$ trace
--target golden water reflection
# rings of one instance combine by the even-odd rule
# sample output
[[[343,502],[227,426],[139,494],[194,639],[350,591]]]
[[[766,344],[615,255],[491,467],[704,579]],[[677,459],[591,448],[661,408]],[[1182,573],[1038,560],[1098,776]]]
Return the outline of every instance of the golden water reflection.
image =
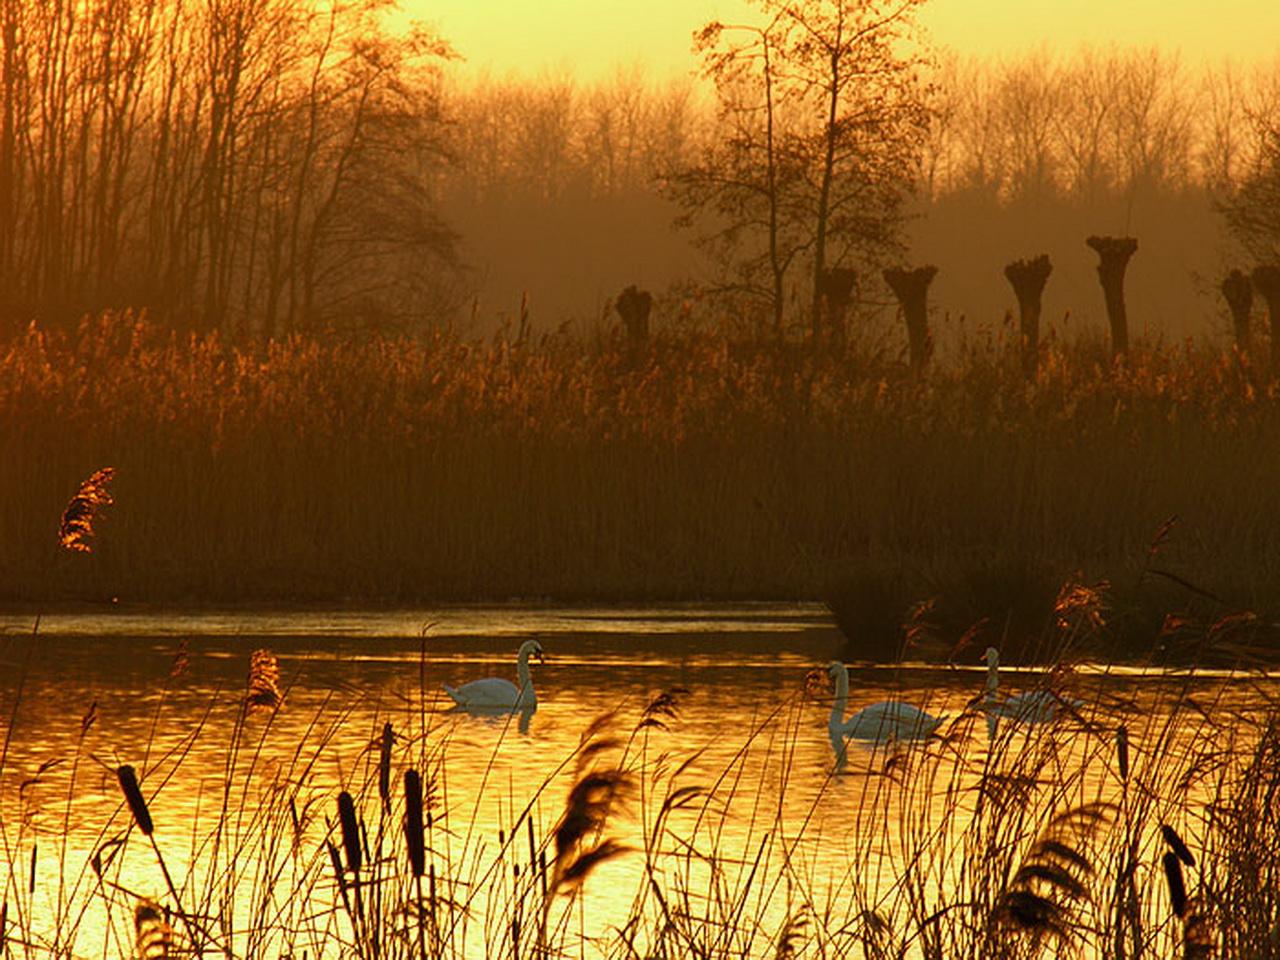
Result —
[[[335,802],[340,789],[355,795],[383,881],[364,890],[363,912],[381,911],[377,935],[390,944],[413,928],[425,939],[401,838],[403,773],[416,768],[428,783],[428,852],[436,893],[430,934],[446,956],[515,955],[541,922],[546,940],[607,954],[663,936],[699,937],[712,955],[770,955],[793,928],[845,950],[911,928],[912,916],[993,895],[974,838],[996,845],[1046,829],[1045,809],[1107,802],[1116,821],[1138,809],[1195,837],[1196,821],[1184,814],[1192,787],[1172,782],[1275,695],[1272,681],[1240,676],[1182,678],[1083,668],[1069,681],[1085,708],[1058,724],[1020,730],[1003,723],[996,750],[973,700],[984,688],[981,660],[945,668],[853,669],[849,709],[899,696],[949,720],[944,735],[921,747],[851,745],[846,769],[836,772],[825,726],[831,700],[805,694],[805,676],[837,650],[837,637],[811,608],[756,606],[648,611],[453,611],[421,636],[419,613],[344,614],[337,626],[316,615],[204,615],[170,620],[66,618],[45,623],[34,640],[12,627],[0,644],[7,681],[0,692],[6,747],[0,778],[0,856],[10,928],[28,931],[32,955],[86,955],[131,942],[135,893],[210,919],[192,934],[238,956],[333,955],[361,941],[348,890],[338,890],[327,840],[340,850]],[[585,848],[611,837],[623,848],[558,897],[543,898],[542,887],[557,882],[554,835],[573,785],[593,767],[626,767],[632,786]],[[530,631],[541,636],[549,663],[534,670],[539,709],[530,715],[477,717],[453,711],[440,686],[491,675],[515,678],[514,649]],[[250,653],[265,645],[279,656],[284,709],[245,715],[242,702]],[[155,823],[154,844],[130,826],[115,775],[121,763],[138,768]],[[387,807],[377,791],[380,739],[388,722],[394,735]],[[1130,730],[1133,789],[1116,770],[1115,729]],[[1031,686],[1035,675],[1006,671],[1002,684]],[[1138,797],[1137,783],[1161,785],[1168,797]],[[646,712],[661,691],[678,691],[667,708]],[[995,822],[975,832],[971,823],[996,811]],[[186,669],[172,675],[181,637]],[[162,857],[175,881],[171,891],[157,865]]]

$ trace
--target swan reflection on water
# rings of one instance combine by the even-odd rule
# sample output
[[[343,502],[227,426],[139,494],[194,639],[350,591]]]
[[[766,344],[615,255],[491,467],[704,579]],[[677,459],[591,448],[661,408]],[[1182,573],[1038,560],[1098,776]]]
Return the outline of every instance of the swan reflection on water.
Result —
[[[537,703],[518,708],[476,705],[466,706],[457,704],[445,713],[447,714],[494,720],[516,716],[518,732],[523,735],[528,734],[532,717],[537,710]]]

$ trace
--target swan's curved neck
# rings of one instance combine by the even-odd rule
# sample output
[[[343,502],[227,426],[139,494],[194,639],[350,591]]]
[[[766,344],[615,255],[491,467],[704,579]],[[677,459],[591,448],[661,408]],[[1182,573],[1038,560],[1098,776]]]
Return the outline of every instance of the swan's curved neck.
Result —
[[[988,667],[986,685],[986,691],[987,699],[991,700],[995,699],[998,688],[998,680],[999,664],[997,659],[993,657],[988,660]]]
[[[519,653],[517,667],[518,685],[521,690],[529,690],[532,686],[532,680],[529,665],[530,650],[524,650]]]
[[[842,724],[847,705],[849,683],[847,670],[842,668],[836,672],[835,683],[835,695],[829,724],[836,725]]]

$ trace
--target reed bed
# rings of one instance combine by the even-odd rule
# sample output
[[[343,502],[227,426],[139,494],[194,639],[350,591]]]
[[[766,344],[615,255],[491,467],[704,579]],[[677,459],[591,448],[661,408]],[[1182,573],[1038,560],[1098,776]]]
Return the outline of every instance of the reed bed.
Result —
[[[919,379],[893,354],[854,347],[833,355],[795,344],[753,342],[716,329],[667,332],[638,348],[610,335],[471,339],[443,332],[419,337],[305,338],[248,346],[166,332],[128,314],[94,317],[67,334],[33,329],[0,351],[0,599],[11,601],[443,600],[853,597],[866,631],[895,633],[910,602],[939,595],[957,626],[1006,613],[1019,595],[1039,597],[1044,616],[1065,579],[1108,580],[1124,602],[1170,610],[1207,603],[1211,613],[1276,609],[1280,542],[1265,533],[1280,522],[1280,404],[1276,385],[1238,355],[1196,344],[1136,347],[1127,363],[1112,363],[1096,345],[1051,343],[1033,384],[1024,382],[1010,345],[978,334]],[[86,476],[107,464],[115,468],[114,497],[92,561],[51,549],[49,524]],[[1153,536],[1174,515],[1180,518],[1157,564],[1180,579],[1146,576]]]
[[[466,728],[435,712],[422,689],[382,714],[327,700],[316,709],[302,738],[283,743],[275,724],[290,692],[263,703],[265,650],[249,662],[245,690],[217,698],[198,723],[168,703],[184,682],[178,671],[162,682],[142,754],[99,773],[85,738],[95,720],[88,714],[66,756],[29,776],[0,760],[4,955],[38,958],[93,955],[282,957],[727,957],[1009,958],[1272,957],[1280,925],[1277,763],[1280,704],[1270,680],[1231,686],[1186,674],[1146,687],[1080,675],[1071,684],[1082,705],[1059,723],[1029,727],[1003,721],[991,732],[980,709],[962,709],[929,742],[860,748],[840,767],[829,754],[811,769],[826,697],[802,686],[728,733],[732,748],[714,763],[681,733],[682,689],[601,716],[583,730],[576,748],[504,786],[497,767],[531,750],[515,719],[502,720],[489,765],[460,793],[452,759]],[[191,759],[197,740],[223,745],[224,765],[201,790]],[[36,811],[30,797],[45,780],[62,799]],[[321,771],[334,754],[345,758],[337,781]]]

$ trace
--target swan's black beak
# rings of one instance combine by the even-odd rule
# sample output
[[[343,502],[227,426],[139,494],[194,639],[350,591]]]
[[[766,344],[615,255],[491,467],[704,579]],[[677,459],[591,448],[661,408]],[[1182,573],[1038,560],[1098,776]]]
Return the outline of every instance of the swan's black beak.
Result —
[[[540,665],[545,664],[547,659],[543,652],[540,650],[534,652],[533,656]]]

